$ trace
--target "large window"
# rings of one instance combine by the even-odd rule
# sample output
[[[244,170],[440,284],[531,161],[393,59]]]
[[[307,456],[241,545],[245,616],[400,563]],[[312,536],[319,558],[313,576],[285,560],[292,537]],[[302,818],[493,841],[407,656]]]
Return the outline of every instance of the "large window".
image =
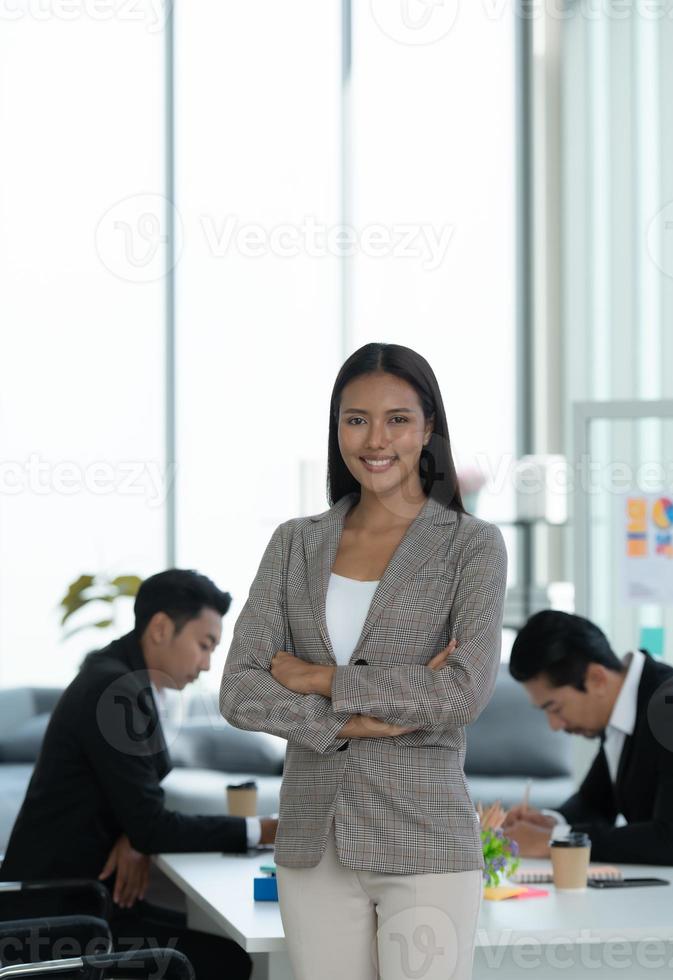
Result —
[[[172,3],[148,0],[134,4],[16,4],[3,20],[0,50],[7,96],[0,104],[4,154],[0,158],[3,284],[0,306],[3,340],[0,362],[0,684],[66,682],[87,650],[130,626],[130,602],[108,632],[86,632],[63,642],[56,606],[68,583],[83,572],[151,574],[172,558],[173,534],[166,538],[166,493],[176,491],[175,561],[209,574],[235,597],[222,642],[223,652],[271,531],[283,519],[324,509],[329,395],[340,364],[354,349],[374,339],[412,345],[432,363],[444,394],[454,451],[461,464],[478,463],[495,475],[495,492],[481,496],[478,513],[491,520],[511,516],[508,474],[514,456],[515,350],[514,86],[513,11],[465,4],[391,4],[384,0],[259,0],[254,4],[209,0]],[[175,421],[176,472],[166,472],[165,437]],[[166,369],[166,336],[175,340],[175,389]],[[171,242],[166,196],[174,195]],[[162,19],[174,15],[172,34]]]
[[[454,453],[463,466],[475,462],[494,475],[493,490],[480,498],[480,515],[495,519],[510,518],[515,441],[515,218],[514,15],[488,18],[481,4],[438,5],[429,18],[426,5],[414,4],[354,3],[352,89],[352,209],[355,226],[362,237],[380,227],[389,247],[360,248],[354,262],[351,348],[377,339],[412,346],[430,360],[443,393]]]
[[[3,12],[0,48],[4,97],[0,101],[0,226],[2,348],[0,355],[0,684],[62,683],[70,678],[83,653],[129,624],[129,609],[107,633],[90,631],[63,642],[56,605],[70,581],[85,572],[150,574],[164,563],[163,378],[163,280],[161,237],[164,148],[163,132],[164,38],[150,11],[135,5],[133,18],[92,16],[89,5],[18,4]],[[110,610],[91,610],[91,618],[106,618]]]
[[[561,168],[563,176],[563,334],[565,354],[563,398],[567,453],[572,452],[573,402],[668,399],[673,398],[673,333],[670,326],[673,312],[673,134],[669,97],[673,83],[673,28],[670,5],[623,5],[609,1],[594,17],[583,16],[582,5],[573,4],[562,26],[562,71]],[[591,461],[596,470],[584,475],[592,524],[589,548],[593,566],[590,597],[580,595],[581,611],[602,626],[619,652],[641,644],[643,629],[664,629],[666,658],[672,660],[673,608],[626,603],[620,589],[619,562],[611,559],[615,533],[609,517],[622,492],[671,494],[671,421],[657,421],[655,411],[650,419],[637,422],[595,423],[590,441]],[[572,542],[568,541],[568,568],[572,569]]]
[[[201,0],[179,8],[176,20],[176,202],[185,227],[185,249],[176,270],[178,353],[178,561],[209,573],[235,597],[222,642],[224,650],[271,531],[283,519],[327,508],[325,489],[329,394],[342,360],[363,343],[379,340],[415,346],[434,366],[445,398],[454,451],[463,464],[479,463],[495,475],[496,492],[481,499],[479,513],[494,519],[511,517],[510,476],[515,452],[514,18],[511,13],[496,17],[462,6],[455,19],[437,6],[437,23],[403,16],[402,6],[353,0],[350,23],[341,0],[284,3],[262,0],[253,6]]]

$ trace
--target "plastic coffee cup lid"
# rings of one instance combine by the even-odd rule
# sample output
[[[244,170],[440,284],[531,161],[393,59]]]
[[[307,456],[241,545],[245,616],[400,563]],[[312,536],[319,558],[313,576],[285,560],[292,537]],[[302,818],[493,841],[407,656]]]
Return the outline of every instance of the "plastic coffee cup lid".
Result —
[[[555,847],[563,847],[567,848],[582,847],[587,847],[591,845],[591,841],[588,834],[581,832],[571,832],[564,838],[550,840],[550,846]]]

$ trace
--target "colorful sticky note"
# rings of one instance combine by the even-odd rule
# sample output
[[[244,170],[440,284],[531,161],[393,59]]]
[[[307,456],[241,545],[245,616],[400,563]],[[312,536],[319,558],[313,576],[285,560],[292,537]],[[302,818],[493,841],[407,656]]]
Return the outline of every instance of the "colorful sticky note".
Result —
[[[526,887],[515,886],[499,885],[497,886],[488,886],[484,888],[483,893],[485,899],[494,901],[498,901],[519,896],[527,891]]]

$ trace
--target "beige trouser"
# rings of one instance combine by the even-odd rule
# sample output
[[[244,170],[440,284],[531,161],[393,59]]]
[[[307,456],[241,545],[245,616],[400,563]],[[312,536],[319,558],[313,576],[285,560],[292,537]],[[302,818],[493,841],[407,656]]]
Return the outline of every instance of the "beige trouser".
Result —
[[[287,946],[295,980],[462,980],[470,980],[472,969],[474,938],[483,888],[481,870],[403,875],[352,870],[339,863],[332,824],[325,853],[317,867],[299,869],[277,866],[279,904]]]

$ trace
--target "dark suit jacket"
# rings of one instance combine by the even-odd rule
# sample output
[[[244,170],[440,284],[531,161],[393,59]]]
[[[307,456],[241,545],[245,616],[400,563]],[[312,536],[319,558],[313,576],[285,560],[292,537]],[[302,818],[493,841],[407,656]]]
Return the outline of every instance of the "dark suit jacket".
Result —
[[[673,701],[666,705],[666,698],[673,696],[673,668],[652,658],[647,652],[638,691],[636,720],[633,734],[625,738],[614,787],[610,778],[606,756],[602,745],[586,777],[577,792],[559,808],[574,829],[588,832],[592,842],[592,859],[613,862],[673,865]],[[621,828],[613,825],[620,812],[629,823]]]
[[[25,799],[13,829],[0,873],[0,879],[14,880],[68,876],[97,877],[118,836],[126,832],[134,848],[145,853],[204,851],[244,852],[247,845],[245,819],[225,816],[190,816],[166,810],[160,782],[172,768],[138,638],[133,631],[102,650],[88,656],[77,677],[68,686],[54,709]]]

